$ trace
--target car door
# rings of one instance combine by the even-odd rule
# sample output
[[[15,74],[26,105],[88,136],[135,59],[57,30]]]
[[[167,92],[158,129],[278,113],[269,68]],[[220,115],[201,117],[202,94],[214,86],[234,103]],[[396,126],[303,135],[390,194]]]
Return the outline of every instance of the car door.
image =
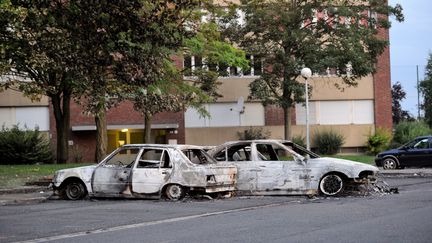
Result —
[[[132,174],[132,192],[136,193],[145,194],[152,194],[159,193],[164,184],[168,181],[172,171],[172,165],[168,150],[160,148],[145,148],[142,153],[139,159],[133,169]]]
[[[402,166],[422,166],[426,164],[430,157],[429,138],[425,137],[421,138],[420,138],[413,141],[407,145],[402,149],[401,154],[399,158],[400,161]]]
[[[92,180],[92,184],[93,192],[97,194],[117,195],[122,194],[130,194],[128,186],[132,167],[140,151],[140,148],[122,148],[117,151],[110,156],[106,161],[102,163],[97,167],[93,173]]]
[[[429,137],[429,145],[427,155],[424,161],[423,167],[424,166],[432,166],[432,137]]]
[[[257,191],[278,191],[278,194],[291,194],[296,191],[304,190],[306,185],[305,178],[307,178],[308,171],[305,167],[305,165],[297,162],[293,154],[283,146],[273,143],[257,143],[255,145],[259,169],[257,173]]]
[[[213,157],[218,161],[218,164],[229,165],[233,165],[237,167],[237,178],[236,189],[240,191],[248,191],[252,192],[257,190],[257,173],[259,169],[255,161],[252,160],[251,155],[251,142],[242,142],[242,143],[230,145],[214,153]]]

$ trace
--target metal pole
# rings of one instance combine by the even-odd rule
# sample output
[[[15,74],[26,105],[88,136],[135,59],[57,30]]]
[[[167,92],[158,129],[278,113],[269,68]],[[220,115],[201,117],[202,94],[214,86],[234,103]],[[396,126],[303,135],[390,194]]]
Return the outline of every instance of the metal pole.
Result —
[[[418,115],[417,119],[420,119],[420,94],[419,79],[418,65],[416,65],[417,82],[417,86],[418,102]]]
[[[306,144],[307,150],[310,150],[310,146],[309,123],[309,105],[308,88],[308,78],[305,78],[305,92],[306,110]]]

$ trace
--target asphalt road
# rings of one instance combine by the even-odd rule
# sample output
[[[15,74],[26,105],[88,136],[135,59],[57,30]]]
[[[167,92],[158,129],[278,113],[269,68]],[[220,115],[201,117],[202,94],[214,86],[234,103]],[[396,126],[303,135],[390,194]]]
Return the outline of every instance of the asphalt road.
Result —
[[[432,178],[386,178],[388,183],[399,188],[399,194],[376,194],[365,197],[355,196],[336,198],[321,198],[309,199],[305,197],[241,197],[219,200],[196,199],[179,202],[148,200],[87,200],[75,202],[59,200],[50,200],[42,204],[7,206],[0,207],[0,242],[15,242],[19,241],[38,242],[171,242],[432,242]]]

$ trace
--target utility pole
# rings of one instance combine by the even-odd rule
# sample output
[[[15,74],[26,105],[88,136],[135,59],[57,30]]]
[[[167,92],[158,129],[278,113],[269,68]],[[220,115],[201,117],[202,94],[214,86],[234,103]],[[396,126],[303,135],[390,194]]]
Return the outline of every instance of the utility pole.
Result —
[[[418,115],[417,119],[420,119],[420,93],[419,80],[419,76],[418,65],[416,65],[416,69],[417,83],[417,90],[418,98],[417,96],[418,100]]]

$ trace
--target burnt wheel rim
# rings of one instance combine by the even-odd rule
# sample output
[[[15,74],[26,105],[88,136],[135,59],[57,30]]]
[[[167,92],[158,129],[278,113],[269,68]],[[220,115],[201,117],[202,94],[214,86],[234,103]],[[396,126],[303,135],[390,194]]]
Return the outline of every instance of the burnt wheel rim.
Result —
[[[396,167],[396,162],[392,159],[385,159],[383,163],[383,169],[388,170],[395,169]]]
[[[343,188],[343,181],[341,177],[337,175],[327,175],[321,180],[320,185],[320,189],[322,193],[326,195],[331,196],[335,195],[341,192]]]
[[[66,192],[67,195],[69,199],[74,200],[81,198],[84,193],[84,191],[82,185],[78,183],[73,183],[69,185],[68,186]]]
[[[167,190],[167,197],[172,200],[178,200],[182,198],[183,194],[183,190],[181,186],[177,185],[170,185]]]

